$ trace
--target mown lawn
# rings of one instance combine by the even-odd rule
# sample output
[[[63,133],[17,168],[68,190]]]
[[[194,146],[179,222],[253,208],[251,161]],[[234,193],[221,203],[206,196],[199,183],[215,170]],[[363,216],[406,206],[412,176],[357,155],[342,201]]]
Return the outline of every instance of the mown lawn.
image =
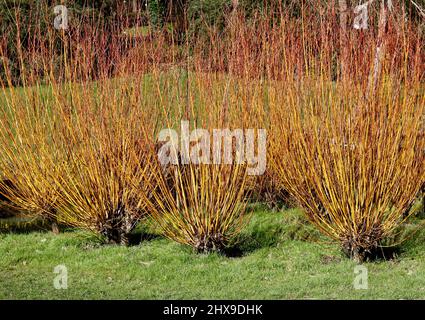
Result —
[[[403,244],[394,259],[367,262],[369,290],[354,289],[353,282],[356,275],[354,271],[356,264],[345,257],[336,244],[328,243],[303,219],[298,210],[294,209],[275,213],[258,207],[238,244],[225,255],[197,255],[188,248],[150,233],[149,229],[139,230],[134,236],[135,240],[144,237],[142,241],[129,247],[103,245],[96,239],[80,231],[68,230],[57,236],[42,230],[37,231],[18,228],[13,231],[6,231],[3,220],[3,230],[0,234],[0,299],[321,299],[392,299],[425,299],[425,232],[420,232]],[[56,265],[65,265],[68,270],[68,289],[54,289],[53,280],[58,275],[53,272]]]

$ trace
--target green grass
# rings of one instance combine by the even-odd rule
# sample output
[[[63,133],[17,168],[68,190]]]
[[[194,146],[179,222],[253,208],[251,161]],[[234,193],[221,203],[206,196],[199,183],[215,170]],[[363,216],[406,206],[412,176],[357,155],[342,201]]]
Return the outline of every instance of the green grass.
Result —
[[[424,299],[425,293],[425,233],[420,232],[402,246],[396,258],[389,261],[382,260],[367,263],[369,290],[354,290],[353,285],[355,264],[343,255],[336,244],[328,243],[302,217],[299,210],[294,209],[276,213],[266,211],[258,207],[235,248],[226,255],[196,255],[191,249],[155,235],[146,236],[147,228],[138,231],[135,236],[148,238],[138,244],[128,247],[101,245],[99,240],[79,231],[68,230],[57,236],[45,231],[27,231],[17,228],[13,232],[4,230],[0,235],[0,299],[309,299],[313,298],[348,299],[366,298],[375,299]],[[58,290],[53,287],[54,267],[61,264],[68,268],[68,290]]]

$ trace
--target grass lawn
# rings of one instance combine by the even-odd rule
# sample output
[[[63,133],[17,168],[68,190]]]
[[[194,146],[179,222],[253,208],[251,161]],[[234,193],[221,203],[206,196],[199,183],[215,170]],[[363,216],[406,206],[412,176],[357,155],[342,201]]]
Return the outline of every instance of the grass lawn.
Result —
[[[357,290],[353,287],[355,263],[344,256],[337,245],[326,241],[302,217],[299,210],[293,209],[275,213],[257,206],[250,222],[237,245],[225,255],[197,255],[189,248],[160,237],[145,227],[134,235],[135,239],[145,238],[140,243],[127,247],[103,245],[96,239],[80,231],[68,230],[57,236],[47,231],[24,230],[16,227],[14,231],[6,231],[3,223],[3,230],[0,234],[0,299],[320,299],[382,299],[425,299],[425,232],[419,232],[401,246],[396,258],[366,263],[369,290]],[[61,290],[54,289],[53,280],[58,275],[53,272],[56,265],[65,265],[68,270],[68,288]]]

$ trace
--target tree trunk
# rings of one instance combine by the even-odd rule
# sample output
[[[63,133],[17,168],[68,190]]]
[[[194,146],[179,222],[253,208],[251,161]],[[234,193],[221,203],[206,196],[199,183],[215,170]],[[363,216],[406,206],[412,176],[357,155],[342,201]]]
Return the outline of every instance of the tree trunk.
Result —
[[[123,230],[119,230],[115,229],[116,230],[107,230],[110,231],[105,234],[106,236],[107,242],[111,244],[115,244],[124,246],[128,246],[129,244],[129,233]]]
[[[60,232],[59,225],[57,221],[55,216],[50,216],[45,219],[47,219],[47,223],[50,224],[51,230],[53,234],[58,235]]]
[[[378,37],[377,42],[373,64],[373,68],[369,80],[368,90],[368,94],[375,94],[378,82],[382,67],[382,60],[385,55],[386,47],[386,37],[388,26],[388,15],[390,9],[386,0],[382,0],[380,10],[378,28]]]
[[[413,5],[418,11],[421,16],[425,19],[425,9],[420,6],[413,0],[411,0],[411,2]]]
[[[56,221],[52,221],[51,224],[52,232],[56,235],[58,235],[60,233],[58,223]]]
[[[129,236],[131,232],[137,224],[138,219],[130,214],[125,208],[124,206],[119,205],[117,209],[109,215],[110,218],[106,221],[102,222],[99,226],[99,233],[103,235],[106,239],[108,243],[113,244],[117,244],[125,246],[129,246]]]
[[[348,32],[347,28],[348,24],[348,9],[347,0],[338,0],[339,9],[340,13],[340,59],[341,71],[340,69],[342,79],[345,79],[348,75],[347,76],[348,71],[348,67],[347,63],[348,57],[347,43],[348,37]]]
[[[346,31],[347,27],[348,15],[348,10],[347,1],[345,0],[338,0],[339,7],[340,13],[340,22],[341,30],[342,30]]]
[[[233,11],[236,11],[239,5],[239,0],[232,0],[232,5]]]

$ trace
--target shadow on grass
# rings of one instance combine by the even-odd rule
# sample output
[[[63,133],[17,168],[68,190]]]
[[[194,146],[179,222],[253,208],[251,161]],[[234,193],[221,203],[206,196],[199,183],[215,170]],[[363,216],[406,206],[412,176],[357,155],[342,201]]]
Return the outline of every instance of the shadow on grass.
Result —
[[[264,248],[274,247],[283,242],[292,240],[305,241],[317,241],[320,237],[320,233],[304,218],[299,210],[294,209],[278,212],[262,211],[255,214],[252,218],[250,223],[234,244],[223,250],[223,254],[229,257],[235,258],[243,256]]]
[[[52,226],[50,222],[42,218],[31,218],[18,213],[16,214],[0,215],[0,233],[27,234],[34,232],[52,232]],[[130,245],[137,245],[144,241],[149,241],[160,237],[160,235],[154,232],[148,227],[139,225],[129,236],[129,241]],[[74,232],[77,229],[64,224],[59,224],[59,229],[60,233]]]
[[[38,218],[30,218],[19,215],[0,218],[0,233],[7,234],[29,234],[35,232],[40,233],[47,233],[52,232],[52,228],[51,223],[44,219]],[[150,241],[158,238],[161,236],[145,227],[137,227],[129,236],[129,246],[136,246],[146,241]],[[59,225],[59,234],[74,232],[76,229],[66,225]],[[98,242],[104,245],[108,244],[105,239],[87,236],[94,243]]]
[[[403,250],[400,246],[397,246],[393,247],[380,247],[376,249],[373,253],[373,256],[371,257],[371,261],[384,261],[393,260],[397,259],[399,255],[403,252]]]
[[[396,255],[405,255],[409,256],[412,255],[416,255],[424,251],[425,237],[425,218],[422,216],[416,216],[410,218],[407,222],[397,229],[395,236],[388,240],[390,245],[395,244],[393,248]],[[385,248],[390,250],[391,248]]]
[[[392,247],[379,247],[369,252],[365,253],[363,262],[379,262],[392,261],[397,260],[397,259],[402,251],[402,248],[399,246],[396,246]],[[342,249],[342,253],[348,258],[346,259],[352,258],[349,253]]]
[[[132,232],[128,235],[129,241],[129,246],[135,246],[139,245],[144,242],[151,241],[162,237],[161,236],[160,232],[155,228],[155,223],[151,220],[149,218],[145,220],[140,222]]]
[[[44,219],[34,218],[30,218],[19,216],[13,216],[9,217],[0,219],[0,233],[28,234],[34,232],[52,232],[52,227],[51,223]],[[69,227],[62,225],[58,225],[59,229],[61,233],[70,231]]]
[[[134,232],[132,232],[129,236],[129,246],[135,246],[139,245],[144,242],[151,241],[159,238],[162,237],[158,234],[151,233],[144,230],[138,230]]]

